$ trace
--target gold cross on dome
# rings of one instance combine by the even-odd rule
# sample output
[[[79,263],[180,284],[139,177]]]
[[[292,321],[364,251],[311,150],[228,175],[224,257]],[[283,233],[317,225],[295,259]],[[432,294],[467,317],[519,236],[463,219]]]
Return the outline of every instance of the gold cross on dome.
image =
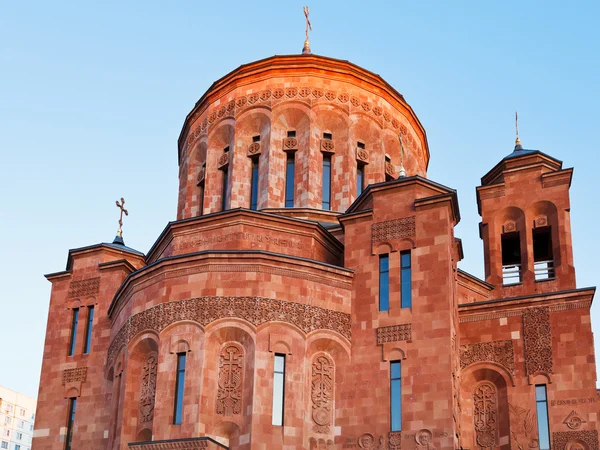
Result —
[[[519,131],[518,126],[518,112],[515,112],[515,117],[516,135],[515,145],[520,145]]]
[[[312,32],[312,26],[309,17],[309,10],[308,6],[304,6],[303,10],[304,12],[306,23],[306,30],[305,32],[306,36],[306,40],[307,42],[309,38],[308,36],[309,28]]]
[[[122,218],[124,213],[127,217],[128,215],[128,211],[124,208],[124,204],[125,202],[124,198],[121,198],[121,202],[119,203],[118,199],[116,202],[116,206],[120,209],[120,217],[118,222],[119,224],[119,228],[117,232],[118,236],[122,238],[122,224],[123,226]]]

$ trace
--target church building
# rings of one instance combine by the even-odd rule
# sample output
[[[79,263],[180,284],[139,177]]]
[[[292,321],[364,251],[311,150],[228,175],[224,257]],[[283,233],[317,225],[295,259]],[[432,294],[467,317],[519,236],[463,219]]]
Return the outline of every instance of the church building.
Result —
[[[146,254],[126,246],[120,232],[114,241],[69,250],[65,270],[47,275],[52,287],[32,450],[299,449],[445,450],[462,449],[543,450],[599,450],[600,399],[596,390],[596,369],[590,313],[595,288],[577,288],[572,248],[569,190],[573,172],[554,156],[517,144],[485,175],[476,189],[485,264],[484,281],[458,268],[464,252],[453,227],[461,220],[456,191],[426,177],[430,154],[425,129],[404,97],[381,77],[348,61],[315,55],[306,48],[303,54],[276,56],[242,65],[212,84],[185,119],[177,147],[179,191],[176,221],[169,222]]]

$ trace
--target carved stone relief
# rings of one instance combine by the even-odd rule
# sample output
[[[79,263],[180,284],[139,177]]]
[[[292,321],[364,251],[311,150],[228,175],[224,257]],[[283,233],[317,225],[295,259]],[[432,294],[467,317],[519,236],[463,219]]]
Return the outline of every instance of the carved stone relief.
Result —
[[[514,356],[513,340],[503,340],[501,341],[494,341],[471,344],[460,345],[460,364],[462,369],[474,363],[487,361],[496,363],[506,368],[513,375],[515,369]]]
[[[306,333],[317,330],[332,330],[349,339],[351,335],[351,320],[349,314],[308,305],[258,297],[202,297],[179,301],[162,303],[130,317],[119,330],[110,345],[107,358],[107,365],[111,366],[119,351],[139,333],[144,330],[152,330],[159,333],[169,325],[178,321],[189,320],[205,326],[221,318],[232,317],[244,319],[256,326],[273,321],[280,321],[290,323],[296,326]]]
[[[328,356],[324,354],[319,354],[313,358],[311,380],[312,419],[314,420],[313,430],[318,433],[329,433],[332,416],[332,409],[334,389],[334,364],[332,359]]]
[[[512,448],[534,449],[538,449],[537,428],[537,421],[535,413],[532,410],[523,408],[509,403],[511,444]]]
[[[552,433],[553,443],[553,450],[599,450],[598,434],[598,430],[586,430],[584,431],[576,431],[556,432]]]
[[[493,448],[497,445],[498,427],[498,414],[497,391],[496,387],[493,383],[486,381],[476,384],[473,395],[473,413],[476,444],[483,449]]]
[[[401,450],[402,433],[401,431],[398,431],[394,432],[389,432],[388,438],[389,446],[389,450]]]
[[[411,323],[407,324],[402,324],[377,328],[377,344],[380,345],[384,343],[391,342],[405,341],[411,339]]]
[[[68,298],[84,297],[97,294],[99,290],[100,277],[95,277],[97,278],[93,278],[82,280],[72,281],[69,285]]]
[[[152,423],[155,400],[158,360],[158,356],[156,352],[150,352],[144,362],[142,369],[140,395],[140,424]]]
[[[375,243],[408,237],[411,237],[415,235],[415,216],[380,222],[374,223],[371,225],[372,239],[372,243]]]
[[[549,374],[553,373],[553,363],[552,344],[549,311],[548,308],[541,307],[528,309],[523,312],[523,322],[526,372],[528,376],[541,372]]]
[[[222,348],[219,355],[219,367],[218,388],[216,406],[216,413],[222,415],[241,414],[242,408],[243,363],[244,359],[244,351],[241,345],[237,343],[227,343]]]
[[[562,423],[568,426],[567,427],[573,430],[575,430],[580,428],[582,424],[587,423],[574,409],[565,419]]]
[[[85,382],[87,377],[87,367],[77,367],[79,368],[67,369],[63,370],[62,377],[62,384],[64,387],[67,383],[78,382]]]

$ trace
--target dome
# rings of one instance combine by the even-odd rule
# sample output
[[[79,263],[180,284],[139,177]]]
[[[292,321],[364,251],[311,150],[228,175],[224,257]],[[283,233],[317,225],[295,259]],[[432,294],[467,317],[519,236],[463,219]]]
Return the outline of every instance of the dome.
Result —
[[[412,109],[400,94],[379,76],[349,62],[311,54],[275,56],[240,66],[211,85],[186,118],[180,135],[178,148],[180,181],[178,220],[235,208],[257,209],[298,216],[298,210],[324,211],[319,220],[327,222],[346,210],[367,185],[396,178],[402,165],[408,175],[426,176],[429,154],[425,131]],[[402,150],[398,136],[402,136]]]

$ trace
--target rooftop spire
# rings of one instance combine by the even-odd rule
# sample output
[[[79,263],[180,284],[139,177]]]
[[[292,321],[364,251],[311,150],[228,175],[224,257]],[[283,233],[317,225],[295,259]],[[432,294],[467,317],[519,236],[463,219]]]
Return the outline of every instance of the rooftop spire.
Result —
[[[518,121],[518,111],[516,111],[515,114],[515,120],[516,132],[515,149],[517,149],[517,147],[521,147],[521,144],[519,136]]]
[[[124,241],[122,237],[122,229],[123,221],[122,223],[123,212],[127,217],[128,215],[128,211],[124,208],[124,204],[125,202],[124,198],[120,198],[121,202],[120,203],[117,199],[116,204],[116,205],[120,210],[119,227],[117,231],[117,235],[114,240],[113,243],[124,245]]]
[[[400,147],[401,152],[400,153],[400,161],[399,178],[401,177],[405,177],[406,175],[406,171],[403,164],[404,162],[404,158],[405,152],[403,144],[402,136],[401,132],[398,136]]]
[[[312,26],[309,17],[309,10],[308,6],[304,6],[303,10],[304,12],[306,22],[305,39],[304,45],[303,47],[302,54],[311,54],[309,39],[309,28],[312,32]]]

